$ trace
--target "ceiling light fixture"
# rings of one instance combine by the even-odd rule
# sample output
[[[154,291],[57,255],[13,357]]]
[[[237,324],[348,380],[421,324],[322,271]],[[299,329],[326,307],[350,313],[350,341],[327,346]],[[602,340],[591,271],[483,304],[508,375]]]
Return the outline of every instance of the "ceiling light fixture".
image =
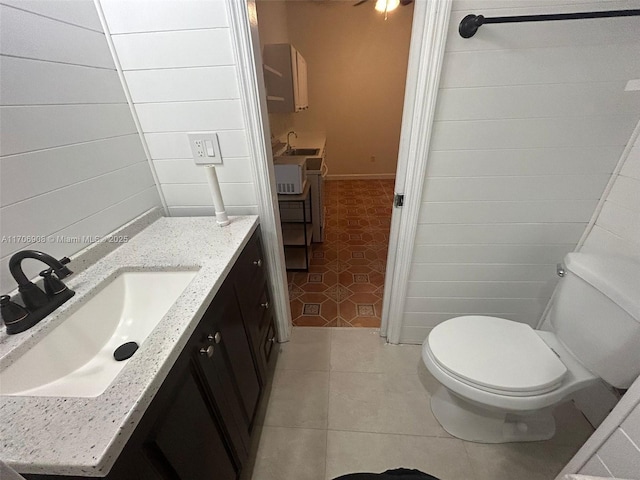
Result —
[[[375,8],[377,11],[385,14],[385,21],[387,18],[387,13],[397,8],[400,4],[400,0],[376,0]]]

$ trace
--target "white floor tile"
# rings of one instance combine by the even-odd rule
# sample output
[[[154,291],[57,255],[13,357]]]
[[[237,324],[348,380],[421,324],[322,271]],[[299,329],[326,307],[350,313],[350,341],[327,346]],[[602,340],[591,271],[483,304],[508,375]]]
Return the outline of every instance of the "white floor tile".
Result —
[[[299,327],[293,327],[290,341],[282,344],[276,367],[278,369],[301,370],[308,370],[329,371],[329,364],[331,341],[331,330],[327,328]]]
[[[494,444],[483,444],[464,442],[474,472],[477,480],[552,480],[562,467],[551,454],[553,447],[546,445],[541,442]]]
[[[277,370],[274,376],[273,385],[263,425],[288,427],[327,428],[328,408],[329,372],[288,370]]]
[[[416,469],[445,480],[472,480],[473,476],[470,463],[462,441],[450,438],[435,438],[414,436],[333,431],[328,431],[327,449],[327,469],[326,478],[331,479],[344,474],[360,472],[379,473],[389,469],[402,468]]]
[[[264,426],[262,432],[252,476],[252,480],[324,480],[325,476],[326,441],[327,430],[273,427]]]
[[[386,344],[386,340],[379,336],[379,329],[358,328],[356,329],[334,329],[332,333],[331,350],[331,370],[338,371],[380,373],[396,372],[401,373],[416,373],[421,361],[421,345],[394,345]]]
[[[430,436],[449,436],[436,421],[431,412],[429,394],[422,384],[418,375],[341,372],[332,371],[330,379],[329,410],[329,429],[383,433],[391,433]]]

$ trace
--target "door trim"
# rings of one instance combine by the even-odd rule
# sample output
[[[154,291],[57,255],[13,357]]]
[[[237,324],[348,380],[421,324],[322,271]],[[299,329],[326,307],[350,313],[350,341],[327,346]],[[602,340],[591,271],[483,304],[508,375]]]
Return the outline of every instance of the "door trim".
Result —
[[[258,211],[262,233],[267,276],[271,289],[279,343],[288,341],[291,333],[291,314],[279,212],[275,190],[273,161],[270,140],[270,134],[266,102],[266,92],[261,68],[262,60],[258,35],[255,1],[225,0],[230,16],[231,36],[235,54],[241,101],[248,140],[248,145],[256,191]]]
[[[407,75],[395,189],[395,193],[404,195],[404,206],[394,209],[392,215],[383,302],[381,336],[386,336],[389,343],[396,344],[400,342],[405,302],[423,191],[440,78],[451,10],[452,0],[431,0],[415,2]]]

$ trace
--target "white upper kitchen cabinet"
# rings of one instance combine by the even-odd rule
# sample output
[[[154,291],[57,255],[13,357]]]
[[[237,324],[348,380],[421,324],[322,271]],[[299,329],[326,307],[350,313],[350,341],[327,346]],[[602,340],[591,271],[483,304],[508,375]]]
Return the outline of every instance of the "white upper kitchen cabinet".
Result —
[[[308,108],[307,75],[307,65],[302,55],[290,44],[269,44],[264,46],[263,58],[265,83],[267,92],[267,105],[270,113],[280,113],[297,112]]]

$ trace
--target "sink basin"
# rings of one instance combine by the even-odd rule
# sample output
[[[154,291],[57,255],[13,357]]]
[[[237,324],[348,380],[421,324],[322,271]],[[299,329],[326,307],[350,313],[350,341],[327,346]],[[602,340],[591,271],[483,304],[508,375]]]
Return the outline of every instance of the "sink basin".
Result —
[[[284,153],[284,155],[291,156],[313,156],[318,155],[320,151],[319,149],[307,148],[292,148]]]
[[[104,284],[96,294],[0,374],[0,395],[75,397],[96,397],[105,391],[129,360],[115,361],[113,354],[116,348],[127,342],[136,342],[140,347],[194,277],[198,271],[148,271],[144,272],[123,272]]]

